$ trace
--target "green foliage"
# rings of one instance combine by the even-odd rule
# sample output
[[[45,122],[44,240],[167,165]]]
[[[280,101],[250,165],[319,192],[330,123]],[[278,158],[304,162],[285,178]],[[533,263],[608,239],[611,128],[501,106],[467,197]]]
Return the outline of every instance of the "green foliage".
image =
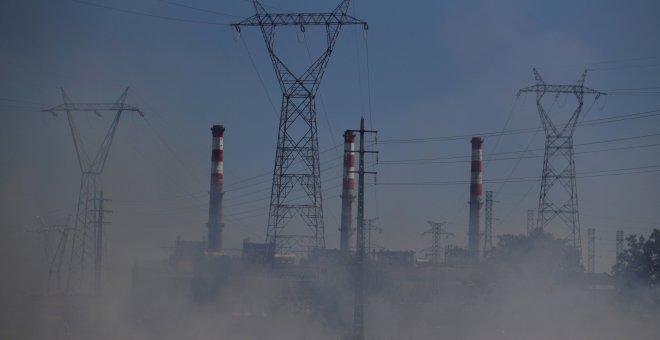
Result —
[[[567,274],[579,273],[583,270],[580,263],[580,254],[578,250],[569,244],[568,240],[555,238],[552,234],[545,233],[539,229],[528,235],[517,235],[507,234],[498,236],[498,242],[489,255],[491,264],[501,269],[506,268],[517,272],[541,275],[548,277],[563,277]]]
[[[617,283],[620,289],[629,290],[660,287],[660,230],[655,228],[647,240],[643,236],[631,235],[626,238],[627,246],[619,257],[612,270],[617,280]]]

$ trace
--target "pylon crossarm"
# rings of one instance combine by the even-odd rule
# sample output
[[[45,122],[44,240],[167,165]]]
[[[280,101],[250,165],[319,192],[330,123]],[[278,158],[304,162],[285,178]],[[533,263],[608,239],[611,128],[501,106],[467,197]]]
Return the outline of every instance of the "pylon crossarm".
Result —
[[[43,110],[45,112],[55,113],[60,112],[70,112],[77,111],[81,112],[116,111],[129,111],[136,112],[142,116],[144,115],[139,108],[127,104],[107,103],[64,103],[66,104],[61,104],[52,108]]]
[[[333,12],[331,13],[260,13],[247,18],[238,23],[230,25],[240,32],[240,26],[297,26],[302,27],[306,26],[323,25],[327,26],[332,25],[362,25],[366,30],[368,27],[367,22],[356,18],[350,15],[343,13],[337,13]]]
[[[575,93],[588,94],[604,95],[607,94],[581,85],[561,85],[541,84],[537,84],[522,89],[517,93],[548,93],[571,94]]]

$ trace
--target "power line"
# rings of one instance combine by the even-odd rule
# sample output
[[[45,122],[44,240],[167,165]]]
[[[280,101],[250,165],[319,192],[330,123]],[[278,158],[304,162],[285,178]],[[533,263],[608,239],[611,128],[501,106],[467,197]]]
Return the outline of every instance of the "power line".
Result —
[[[660,163],[659,165],[645,166],[617,169],[603,170],[579,173],[577,178],[587,178],[613,176],[634,174],[638,174],[660,172],[660,169],[650,169],[655,168],[660,167]],[[456,185],[462,185],[469,184],[470,180],[456,180],[452,181],[433,181],[399,182],[378,182],[378,186],[418,186],[425,185],[429,186]],[[484,183],[512,183],[531,182],[540,180],[538,176],[529,176],[525,177],[506,178],[484,180]],[[619,172],[621,173],[606,174],[609,172]],[[643,169],[648,169],[650,170],[641,170]]]
[[[243,44],[247,52],[250,61],[252,66],[256,73],[262,88],[263,89],[272,108],[275,115],[278,116],[278,111],[275,106],[270,96],[264,81],[258,69],[250,51],[247,44],[240,33],[237,34],[239,34],[239,38]]]
[[[203,12],[215,14],[230,17],[236,18],[243,19],[244,17],[231,14],[224,12],[223,12],[212,10],[196,7],[181,3],[169,0],[158,0],[161,2],[176,6],[193,10]]]
[[[490,137],[504,135],[510,135],[530,133],[544,130],[540,127],[529,127],[527,128],[523,128],[508,130],[500,132],[478,132],[474,133],[448,136],[425,137],[417,138],[410,138],[392,139],[380,140],[378,144],[400,144],[411,143],[434,142],[439,142],[459,140],[470,138],[474,136]],[[578,126],[587,126],[611,123],[630,120],[652,117],[660,115],[660,109],[656,109],[645,111],[632,113],[594,119],[584,121],[576,125]]]
[[[205,186],[199,178],[188,166],[174,151],[173,149],[154,127],[146,117],[143,118],[147,126],[152,130],[159,140],[181,165],[184,169],[188,171],[200,187],[204,188]]]
[[[449,157],[425,158],[380,161],[379,164],[390,165],[394,165],[439,164],[468,163],[470,156],[451,156]],[[602,140],[576,144],[574,146],[582,146],[600,144],[639,139],[651,137],[660,136],[660,132],[659,133],[651,134]],[[643,144],[645,145],[629,146],[614,148],[609,148],[596,150],[584,151],[577,154],[579,154],[603,152],[608,151],[650,147],[660,145],[658,144]],[[510,151],[495,153],[491,154],[490,156],[513,154],[522,154],[534,152],[543,151],[543,148],[536,148],[534,149],[530,149]],[[484,162],[508,160],[516,160],[520,158],[538,158],[542,156],[534,155],[532,156],[525,156],[505,158],[490,158],[484,159]]]
[[[597,65],[612,64],[639,61],[649,60],[660,59],[660,55],[656,55],[654,56],[648,56],[629,58],[623,58],[605,61],[590,62],[575,64],[571,64],[559,65],[543,67],[537,67],[537,69],[552,69],[561,68],[580,67],[580,68],[591,65]]]
[[[172,21],[179,22],[188,23],[203,24],[212,25],[227,26],[230,24],[220,22],[199,20],[182,18],[161,15],[128,9],[121,8],[88,1],[84,0],[71,0],[71,1],[89,6],[105,9],[117,12],[135,15],[148,17]]]
[[[642,68],[655,67],[660,66],[660,63],[655,63],[651,64],[637,65],[619,66],[607,67],[595,68],[591,68],[588,70],[593,71],[597,71],[618,70],[625,69],[638,68]]]
[[[623,91],[632,91],[649,90],[653,90],[660,89],[660,86],[656,86],[658,87],[646,87],[630,88],[612,89],[602,90],[604,91],[609,94],[609,93]]]

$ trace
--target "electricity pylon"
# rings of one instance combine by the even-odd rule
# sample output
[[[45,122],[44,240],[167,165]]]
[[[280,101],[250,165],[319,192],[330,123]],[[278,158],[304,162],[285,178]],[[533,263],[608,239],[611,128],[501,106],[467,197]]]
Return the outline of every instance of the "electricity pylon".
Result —
[[[485,216],[484,249],[484,255],[488,254],[492,249],[493,245],[492,244],[492,237],[493,215],[493,191],[485,191]]]
[[[276,252],[301,251],[325,247],[316,112],[315,98],[327,65],[342,26],[359,24],[366,28],[368,23],[346,14],[350,0],[344,0],[330,13],[268,13],[258,0],[251,0],[257,14],[231,25],[239,32],[242,26],[260,27],[283,95],[278,132],[278,138],[273,176],[266,241],[274,246]],[[306,26],[323,26],[326,32],[326,48],[302,74],[295,74],[283,61],[275,50],[275,37],[276,29],[282,26],[291,26],[305,30]],[[299,216],[308,230],[299,232],[284,233],[285,227],[295,216]],[[297,190],[303,192],[302,198],[291,194]]]
[[[595,228],[588,228],[587,231],[588,235],[587,240],[588,240],[587,245],[587,272],[592,274],[595,273]]]
[[[373,236],[372,238],[374,232],[382,233],[382,229],[377,225],[378,221],[377,216],[376,218],[364,219],[365,239],[365,253],[369,259],[369,257],[373,249],[378,246],[373,241]]]
[[[536,94],[536,103],[544,131],[546,136],[542,180],[537,217],[537,228],[543,230],[548,226],[553,219],[558,218],[567,226],[571,234],[570,241],[581,252],[580,224],[579,220],[578,201],[575,171],[573,140],[573,136],[583,105],[584,94],[596,95],[596,99],[605,93],[584,86],[587,71],[585,70],[576,85],[560,85],[546,84],[536,69],[532,69],[537,84],[520,90],[517,94],[529,92]],[[542,99],[546,93],[553,93],[557,96],[564,94],[572,94],[576,97],[578,105],[566,123],[556,124],[552,120],[542,104]]]
[[[447,222],[440,222],[426,221],[432,227],[422,234],[430,234],[432,237],[431,256],[431,260],[433,264],[440,264],[440,255],[442,252],[442,238],[445,237],[453,236],[453,234],[445,230],[443,227]]]
[[[617,230],[616,233],[615,246],[616,244],[616,254],[615,252],[616,258],[616,263],[620,262],[620,257],[623,253],[624,249],[624,231],[622,230]]]
[[[78,200],[73,229],[73,235],[67,261],[68,269],[65,291],[70,294],[87,292],[91,268],[96,272],[100,270],[100,266],[95,266],[100,255],[96,250],[97,236],[99,232],[97,219],[99,208],[98,193],[101,189],[101,178],[115,134],[119,121],[123,112],[134,112],[144,116],[139,109],[125,103],[128,87],[114,103],[74,103],[61,88],[62,98],[65,103],[43,111],[55,115],[59,112],[66,113],[67,119],[77,156],[79,167],[82,175],[80,184]],[[102,112],[116,112],[103,140],[95,153],[90,154],[87,149],[75,123],[73,112],[92,112],[100,116]],[[100,274],[95,273],[95,278]]]
[[[534,219],[535,212],[533,209],[529,209],[528,211],[527,209],[527,215],[526,230],[526,234],[527,236],[531,235],[535,228],[535,224]]]

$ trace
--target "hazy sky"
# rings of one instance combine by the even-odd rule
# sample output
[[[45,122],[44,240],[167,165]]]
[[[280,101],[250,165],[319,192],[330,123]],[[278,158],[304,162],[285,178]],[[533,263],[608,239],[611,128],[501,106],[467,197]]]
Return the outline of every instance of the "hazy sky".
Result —
[[[147,117],[123,115],[104,175],[105,195],[113,199],[108,208],[114,210],[107,236],[108,266],[127,271],[135,258],[165,258],[177,235],[196,240],[205,235],[210,157],[210,124],[225,124],[226,247],[239,249],[242,238],[264,239],[281,95],[259,31],[245,28],[239,37],[227,24],[253,14],[248,1],[177,0],[179,4],[209,10],[204,12],[156,0],[127,1],[5,0],[0,3],[0,143],[1,224],[4,232],[0,249],[3,268],[15,268],[15,258],[22,263],[21,276],[36,278],[44,261],[40,237],[24,232],[38,224],[38,215],[48,223],[60,223],[75,209],[80,175],[67,123],[39,110],[62,103],[58,87],[64,87],[75,102],[113,102],[126,86],[130,87],[127,103],[140,107]],[[590,69],[585,85],[601,90],[641,89],[632,94],[585,100],[583,121],[660,109],[659,3],[652,1],[405,1],[353,1],[350,13],[369,22],[368,37],[359,26],[343,28],[321,87],[318,109],[326,237],[327,247],[338,247],[340,165],[342,130],[357,127],[361,114],[379,134],[378,186],[369,188],[366,216],[379,218],[383,233],[374,239],[386,248],[423,250],[431,240],[421,236],[427,220],[448,221],[447,229],[456,235],[447,241],[461,245],[466,243],[468,184],[430,185],[426,182],[452,182],[469,180],[468,158],[452,158],[429,164],[385,164],[389,161],[469,156],[470,136],[541,125],[532,95],[515,96],[518,89],[533,84],[532,67],[537,67],[547,83],[574,84],[586,67]],[[660,119],[656,116],[581,126],[575,132],[577,174],[579,202],[585,248],[587,227],[597,228],[596,271],[608,271],[614,260],[614,230],[648,234],[660,219],[655,191],[660,183]],[[485,179],[510,179],[504,183],[486,184],[485,189],[495,191],[494,234],[524,232],[527,209],[537,209],[540,181],[510,182],[519,177],[541,177],[542,157],[543,133],[485,137],[484,154],[529,150],[522,159],[518,154],[493,155],[499,160],[486,163]],[[278,36],[282,55],[298,70],[308,61],[307,44],[313,54],[322,46],[322,36],[310,28],[303,34],[293,29]],[[291,11],[328,11],[337,4],[333,1],[268,0],[264,4]],[[79,127],[92,143],[101,133],[110,116],[78,115]],[[574,98],[547,96],[552,115],[573,110]],[[414,143],[384,143],[390,140],[454,136],[466,136],[455,140]],[[553,232],[566,237],[567,229],[559,225]],[[393,186],[394,181],[421,185]]]

